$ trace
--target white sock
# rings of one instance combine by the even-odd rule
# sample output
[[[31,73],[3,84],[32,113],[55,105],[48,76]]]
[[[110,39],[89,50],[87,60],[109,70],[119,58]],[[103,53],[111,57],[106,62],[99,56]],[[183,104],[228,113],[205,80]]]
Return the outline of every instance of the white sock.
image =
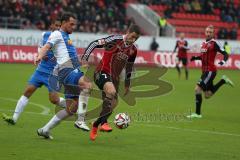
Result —
[[[62,110],[61,110],[55,115],[53,117],[46,125],[42,128],[44,132],[49,132],[50,130],[51,129],[55,127],[64,119],[69,116],[70,116],[66,110],[64,109]]]
[[[61,108],[66,108],[66,100],[64,98],[60,97],[59,100],[58,106],[63,107]]]
[[[14,122],[18,122],[17,121],[20,115],[23,111],[25,107],[28,103],[29,99],[23,95],[22,95],[18,101],[16,106],[15,111],[13,115],[13,118]]]
[[[89,95],[89,90],[87,89],[83,89],[80,94],[79,96],[78,109],[77,113],[78,115],[78,121],[85,121],[85,118],[87,110]]]

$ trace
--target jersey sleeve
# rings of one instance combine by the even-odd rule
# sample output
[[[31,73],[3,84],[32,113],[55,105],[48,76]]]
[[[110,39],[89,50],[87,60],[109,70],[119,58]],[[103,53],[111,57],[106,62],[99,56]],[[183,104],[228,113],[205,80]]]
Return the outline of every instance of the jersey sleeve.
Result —
[[[102,48],[107,44],[113,41],[121,39],[122,41],[123,37],[122,35],[110,35],[112,36],[108,36],[108,37],[96,40],[90,43],[87,48],[86,48],[82,57],[82,60],[86,60],[86,61],[88,60],[90,55],[95,48]]]
[[[217,51],[218,52],[223,52],[224,50],[223,46],[217,41],[215,41],[215,48]]]
[[[62,37],[61,33],[59,32],[61,31],[55,31],[52,33],[51,34],[48,39],[47,43],[51,45],[51,47],[52,47],[57,44],[57,43],[61,41]]]
[[[40,40],[38,46],[38,53],[43,46],[44,44],[43,40],[44,42],[44,36],[46,32],[43,32]]]
[[[215,44],[215,48],[217,52],[221,53],[224,57],[224,59],[222,60],[227,61],[229,56],[228,55],[226,51],[225,51],[223,47],[220,43],[216,41]]]
[[[185,43],[183,47],[184,49],[188,50],[189,49],[188,46],[188,41],[185,41]]]
[[[134,64],[137,54],[137,50],[135,47],[134,52],[134,54],[133,55],[129,57],[128,62],[126,66],[126,72],[125,83],[125,87],[129,87],[130,85],[130,81],[133,69]]]

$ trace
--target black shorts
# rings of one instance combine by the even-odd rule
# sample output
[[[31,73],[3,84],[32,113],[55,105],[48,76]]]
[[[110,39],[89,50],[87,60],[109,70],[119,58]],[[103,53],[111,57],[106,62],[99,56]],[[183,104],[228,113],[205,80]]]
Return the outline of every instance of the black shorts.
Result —
[[[186,58],[178,58],[179,62],[183,62],[182,63],[185,67],[188,63],[188,59]]]
[[[200,79],[197,84],[201,87],[203,91],[211,91],[213,88],[213,81],[216,76],[216,72],[210,71],[205,71],[207,72],[203,72]]]
[[[109,74],[104,72],[105,71],[98,71],[100,72],[95,72],[94,75],[94,81],[96,85],[97,85],[99,89],[103,90],[104,84],[107,82],[112,82],[112,78]]]

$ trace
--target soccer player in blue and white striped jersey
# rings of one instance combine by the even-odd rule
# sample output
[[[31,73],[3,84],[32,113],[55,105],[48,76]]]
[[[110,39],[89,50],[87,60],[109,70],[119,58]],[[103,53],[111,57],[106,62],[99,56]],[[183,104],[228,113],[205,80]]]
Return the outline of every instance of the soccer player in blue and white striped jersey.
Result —
[[[61,107],[66,107],[66,102],[64,98],[60,97],[59,97],[58,93],[53,90],[49,85],[48,80],[53,70],[56,65],[56,61],[51,50],[49,50],[44,58],[38,66],[34,73],[32,75],[28,82],[28,84],[23,94],[19,99],[16,105],[14,113],[12,117],[10,117],[5,114],[3,114],[3,119],[10,124],[15,125],[20,115],[21,114],[28,103],[30,98],[34,93],[37,89],[44,85],[48,89],[49,93],[49,98],[50,102],[57,105]],[[50,29],[52,31],[43,32],[42,35],[42,39],[40,42],[38,50],[46,43],[50,35],[54,30],[58,30],[60,27],[60,20],[56,19],[51,22]]]

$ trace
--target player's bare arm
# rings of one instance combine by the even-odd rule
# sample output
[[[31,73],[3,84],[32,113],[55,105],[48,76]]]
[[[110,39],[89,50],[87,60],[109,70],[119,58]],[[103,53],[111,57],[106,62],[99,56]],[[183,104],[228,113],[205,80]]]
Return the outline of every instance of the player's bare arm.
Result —
[[[34,62],[35,65],[39,63],[47,54],[47,51],[49,51],[51,47],[51,45],[47,43],[48,44],[46,44],[40,49],[37,57]]]

